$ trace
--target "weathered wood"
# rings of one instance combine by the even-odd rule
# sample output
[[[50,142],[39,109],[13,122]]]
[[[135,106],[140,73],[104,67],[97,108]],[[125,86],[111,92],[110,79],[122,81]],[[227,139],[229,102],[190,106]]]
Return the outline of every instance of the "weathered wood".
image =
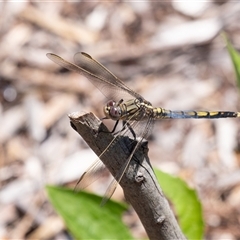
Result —
[[[134,155],[127,170],[120,183],[123,189],[126,200],[130,203],[137,213],[150,239],[170,240],[175,239],[186,239],[181,231],[166,199],[156,179],[147,155],[148,151],[148,143],[144,141]],[[100,155],[114,138],[112,134],[108,132],[106,126],[97,118],[91,113],[80,116],[77,112],[69,115],[72,127],[80,134],[94,152],[98,155]],[[105,154],[102,155],[101,159],[114,177],[119,171],[130,154],[136,143],[137,142],[124,136],[118,136],[107,150]]]

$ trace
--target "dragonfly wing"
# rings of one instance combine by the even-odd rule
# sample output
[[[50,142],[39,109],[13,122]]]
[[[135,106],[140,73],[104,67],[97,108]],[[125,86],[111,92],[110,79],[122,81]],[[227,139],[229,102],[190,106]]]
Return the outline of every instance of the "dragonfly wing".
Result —
[[[133,150],[123,166],[115,177],[112,181],[108,188],[107,189],[104,195],[103,199],[101,203],[101,206],[103,206],[111,197],[115,191],[117,186],[121,180],[134,154],[137,149],[142,141],[138,141]]]
[[[123,127],[123,129],[128,129],[124,132],[125,131],[120,131],[123,133],[120,135],[124,135],[127,136],[131,138],[133,137],[133,131],[135,135],[135,136],[141,138],[139,139],[143,138],[147,139],[148,137],[151,133],[155,122],[151,115],[146,115],[146,112],[141,112],[141,109],[134,114],[133,115],[128,117],[128,119]],[[139,119],[137,120],[132,120],[134,119]]]
[[[83,174],[78,181],[78,182],[76,185],[75,190],[81,190],[85,188],[95,181],[104,174],[107,169],[100,159],[97,159]]]
[[[152,132],[152,130],[154,126],[155,121],[152,119],[145,119],[147,120],[139,121],[129,121],[129,125],[133,130],[137,137],[141,138],[148,139],[149,136]],[[127,135],[130,137],[131,137],[129,132]]]
[[[121,81],[118,79],[99,63],[91,58],[89,55],[79,53],[75,55],[75,61],[81,66],[69,62],[57,55],[52,53],[48,53],[47,56],[48,58],[57,64],[71,71],[75,71],[84,76],[96,87],[110,100],[115,100],[117,103],[121,99],[128,99],[135,98],[135,94],[139,95],[124,85],[120,85]],[[107,76],[112,78],[107,79]]]
[[[132,97],[137,98],[142,98],[142,97],[127,86],[119,79],[105,67],[100,63],[89,55],[83,52],[79,52],[74,55],[74,62],[80,67],[84,69],[88,72],[108,82],[108,86],[106,87],[110,87],[111,91],[114,91],[114,86],[116,89],[115,94],[119,95],[119,96],[118,100],[122,98],[125,99],[131,99]],[[89,79],[95,86],[99,88],[99,86],[96,86],[94,82],[93,83],[91,79]],[[85,77],[89,78],[88,76]]]
[[[105,193],[100,205],[103,206],[106,204],[106,203],[111,197],[115,191],[117,187],[118,183],[116,180],[117,179],[113,179],[110,184],[108,188]]]

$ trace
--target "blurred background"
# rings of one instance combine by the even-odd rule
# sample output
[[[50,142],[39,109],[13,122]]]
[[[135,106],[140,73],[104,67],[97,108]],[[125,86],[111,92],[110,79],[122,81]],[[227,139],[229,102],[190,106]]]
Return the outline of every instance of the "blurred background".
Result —
[[[96,157],[77,133],[70,127],[68,114],[75,111],[86,113],[91,111],[99,117],[103,117],[102,107],[106,101],[103,95],[85,78],[73,72],[69,72],[50,61],[45,54],[49,52],[55,53],[72,62],[75,53],[81,51],[86,52],[99,61],[129,86],[142,95],[154,105],[173,110],[213,110],[240,111],[239,94],[231,61],[221,32],[224,30],[236,49],[240,49],[240,4],[233,1],[212,1],[147,1],[94,1],[30,2],[4,1],[0,2],[0,38],[0,179],[0,239],[71,239],[62,221],[54,211],[48,201],[44,188],[46,184],[74,186],[77,180]],[[203,208],[206,227],[205,239],[240,239],[240,181],[239,158],[240,142],[239,119],[203,120],[179,120],[158,120],[149,141],[149,155],[153,166],[184,179],[192,188],[197,189]],[[146,236],[140,222],[130,214],[124,218],[130,225],[134,236],[138,238]],[[105,181],[100,181],[89,188],[97,193],[108,186]],[[124,198],[120,188],[113,197],[121,202]]]

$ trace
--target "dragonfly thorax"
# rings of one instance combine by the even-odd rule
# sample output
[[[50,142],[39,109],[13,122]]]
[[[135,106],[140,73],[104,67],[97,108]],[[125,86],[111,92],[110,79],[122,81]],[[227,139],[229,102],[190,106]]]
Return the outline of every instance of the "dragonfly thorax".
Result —
[[[107,103],[104,107],[104,113],[106,117],[111,119],[114,120],[144,120],[146,116],[151,114],[153,110],[152,106],[151,104],[147,102],[143,102],[136,98],[137,99],[132,99],[124,101],[125,100],[121,100],[118,102],[116,102],[112,100],[108,102]]]

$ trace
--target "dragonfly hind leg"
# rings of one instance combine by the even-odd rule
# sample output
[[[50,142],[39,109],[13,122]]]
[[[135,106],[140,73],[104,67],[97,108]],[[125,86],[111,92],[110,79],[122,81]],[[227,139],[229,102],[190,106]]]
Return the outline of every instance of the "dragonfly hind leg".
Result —
[[[110,132],[104,131],[102,131],[100,132],[111,133],[115,135],[122,132],[122,131],[126,130],[127,127],[130,131],[135,141],[136,139],[136,135],[133,129],[129,123],[128,121],[123,121],[123,128],[120,130],[116,132],[115,131],[119,122],[119,120],[117,120],[113,128]],[[102,120],[106,119],[104,118],[102,119],[100,120]]]
[[[127,129],[129,129],[135,141],[136,139],[136,135],[133,129],[129,123],[130,122],[124,121],[123,120],[123,125],[122,129],[118,130],[120,131],[115,132],[117,126],[119,122],[119,120],[117,120],[114,126],[112,131],[109,133],[114,133],[112,134],[116,135],[122,132]]]
[[[136,135],[133,129],[129,123],[128,121],[123,121],[123,129],[121,131],[126,128],[127,125],[127,127],[130,131],[133,136],[134,140],[136,140]]]
[[[136,135],[133,129],[129,123],[128,121],[123,121],[123,128],[120,130],[114,133],[115,135],[124,131],[125,130],[127,129],[125,128],[129,129],[129,130],[131,133],[135,141],[136,139]],[[112,134],[115,130],[117,126],[118,122],[117,120],[117,123],[116,123],[112,132]]]
[[[129,123],[130,122],[124,121],[123,122],[123,127],[122,129],[114,133],[115,130],[116,130],[116,129],[118,122],[119,121],[117,121],[111,133],[113,133],[115,135],[122,132],[127,129],[129,129],[129,130],[131,133],[135,141],[137,137],[136,134],[133,129]]]

